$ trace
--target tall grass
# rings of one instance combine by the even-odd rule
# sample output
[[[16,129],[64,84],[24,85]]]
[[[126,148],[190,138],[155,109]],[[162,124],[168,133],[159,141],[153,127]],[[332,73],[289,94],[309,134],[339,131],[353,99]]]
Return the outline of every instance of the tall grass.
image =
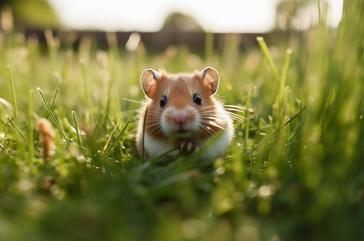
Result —
[[[163,53],[149,54],[150,45],[127,52],[115,43],[111,34],[107,35],[111,46],[107,51],[99,49],[90,39],[82,40],[79,50],[74,50],[47,31],[48,52],[43,50],[37,40],[24,38],[20,33],[1,33],[0,44],[0,146],[0,240],[334,240],[364,240],[364,177],[363,173],[364,141],[364,79],[363,28],[364,4],[362,0],[345,1],[343,20],[338,30],[326,29],[324,15],[320,11],[320,24],[310,29],[300,38],[293,38],[283,42],[259,38],[255,47],[244,52],[238,51],[239,38],[227,36],[223,50],[213,49],[213,34],[207,34],[205,53],[200,56],[182,47],[168,47]],[[164,67],[172,71],[188,71],[201,68],[213,65],[220,73],[222,80],[218,96],[229,108],[235,108],[236,114],[242,117],[235,122],[236,135],[227,155],[212,162],[202,161],[196,156],[185,157],[174,151],[153,159],[137,157],[134,138],[137,112],[143,97],[137,78],[143,69]],[[41,154],[42,146],[34,125],[42,116],[51,121],[56,131],[55,144],[57,148],[55,155],[45,162]]]

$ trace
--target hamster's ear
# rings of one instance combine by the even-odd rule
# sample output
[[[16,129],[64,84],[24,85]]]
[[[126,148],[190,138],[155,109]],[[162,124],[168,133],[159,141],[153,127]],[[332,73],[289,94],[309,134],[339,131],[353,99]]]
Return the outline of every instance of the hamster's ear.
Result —
[[[211,67],[207,67],[200,72],[200,77],[203,82],[204,85],[210,90],[210,94],[213,95],[217,92],[219,84],[219,75],[217,71],[213,68]]]
[[[141,85],[145,94],[150,98],[152,98],[156,84],[156,83],[160,77],[160,73],[152,69],[147,69],[143,71],[140,78]]]

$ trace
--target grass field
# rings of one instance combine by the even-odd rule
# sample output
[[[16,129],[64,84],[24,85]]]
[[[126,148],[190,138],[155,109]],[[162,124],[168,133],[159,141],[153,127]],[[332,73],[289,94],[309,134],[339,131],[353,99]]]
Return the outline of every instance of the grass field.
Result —
[[[149,46],[141,46],[133,51],[126,51],[123,46],[116,46],[111,40],[109,50],[100,50],[91,39],[83,39],[78,51],[72,50],[70,42],[58,40],[46,32],[48,48],[42,49],[36,40],[12,32],[0,34],[0,240],[89,240],[285,240],[364,240],[364,25],[364,2],[360,0],[345,1],[344,18],[338,31],[325,28],[323,13],[319,25],[309,30],[300,38],[293,38],[283,42],[265,41],[259,37],[255,47],[243,52],[238,49],[240,38],[228,35],[221,50],[211,49],[211,35],[206,36],[206,48],[196,55],[185,48],[171,46],[162,53],[148,53]],[[228,152],[223,158],[209,162],[200,161],[196,156],[185,157],[175,153],[151,160],[144,160],[136,155],[135,143],[136,113],[144,97],[139,86],[139,75],[144,68],[164,68],[171,72],[191,71],[212,65],[219,71],[222,81],[217,95],[227,105],[237,105],[236,135]],[[46,118],[52,123],[55,133],[55,154],[47,159],[42,158],[42,145],[35,123],[41,118]]]

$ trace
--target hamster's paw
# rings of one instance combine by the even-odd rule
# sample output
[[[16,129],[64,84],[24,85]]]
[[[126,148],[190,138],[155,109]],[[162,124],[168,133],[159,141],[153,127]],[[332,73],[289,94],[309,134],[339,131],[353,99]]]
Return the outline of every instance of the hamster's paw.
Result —
[[[180,151],[186,154],[190,154],[199,149],[199,146],[196,144],[190,141],[181,141],[178,143]]]

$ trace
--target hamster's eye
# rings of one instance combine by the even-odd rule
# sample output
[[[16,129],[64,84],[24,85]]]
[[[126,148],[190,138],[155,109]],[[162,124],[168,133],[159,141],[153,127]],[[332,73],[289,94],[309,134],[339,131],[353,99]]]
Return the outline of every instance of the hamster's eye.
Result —
[[[164,107],[167,103],[167,95],[166,97],[165,95],[161,97],[160,102],[160,107]]]
[[[202,99],[198,94],[194,94],[193,97],[193,102],[198,105],[201,105]]]

